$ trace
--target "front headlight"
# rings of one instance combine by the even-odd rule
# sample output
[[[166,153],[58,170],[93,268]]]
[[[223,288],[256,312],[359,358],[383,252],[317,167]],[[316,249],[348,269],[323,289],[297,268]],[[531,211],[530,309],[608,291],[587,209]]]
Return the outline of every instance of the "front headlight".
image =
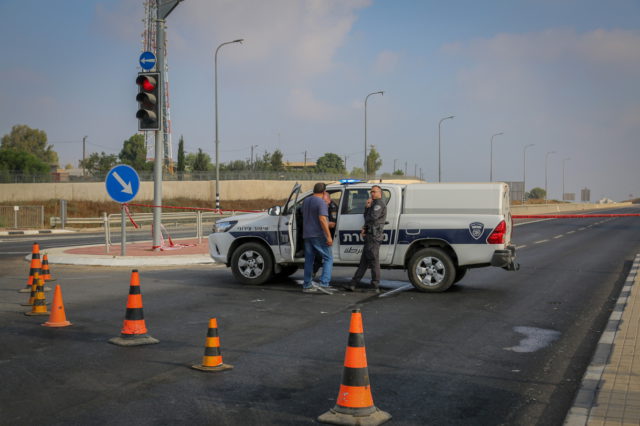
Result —
[[[216,222],[214,228],[214,232],[226,232],[231,229],[231,228],[237,224],[237,221],[218,221],[220,222]]]

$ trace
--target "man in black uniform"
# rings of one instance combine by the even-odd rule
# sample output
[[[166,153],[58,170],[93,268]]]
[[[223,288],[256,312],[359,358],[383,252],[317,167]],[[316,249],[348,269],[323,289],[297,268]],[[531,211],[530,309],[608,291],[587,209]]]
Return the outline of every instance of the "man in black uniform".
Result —
[[[374,291],[379,294],[380,273],[379,252],[380,245],[384,237],[384,227],[386,219],[386,205],[382,198],[382,191],[380,186],[374,185],[371,190],[371,198],[367,200],[364,215],[365,223],[361,231],[361,235],[364,239],[364,247],[358,268],[346,289],[353,292],[368,268],[371,268],[372,279],[371,284]]]
[[[328,207],[328,225],[331,236],[334,237],[337,220],[338,212],[338,206],[331,198],[329,193],[325,191],[323,198]],[[322,264],[322,256],[316,255],[314,260],[313,269],[313,275],[314,279]]]

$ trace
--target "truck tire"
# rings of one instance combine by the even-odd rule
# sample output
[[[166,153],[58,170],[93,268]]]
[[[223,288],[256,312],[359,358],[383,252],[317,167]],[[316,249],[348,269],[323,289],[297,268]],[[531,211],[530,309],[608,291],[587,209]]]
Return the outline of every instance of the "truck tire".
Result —
[[[408,273],[410,281],[417,290],[424,292],[441,292],[445,291],[453,284],[455,277],[455,267],[449,255],[444,251],[438,248],[425,248],[416,252],[411,258],[408,265]]]
[[[273,263],[271,255],[266,247],[258,243],[250,242],[240,245],[234,252],[231,259],[231,269],[234,276],[237,280],[245,284],[261,285],[268,281],[273,276]]]

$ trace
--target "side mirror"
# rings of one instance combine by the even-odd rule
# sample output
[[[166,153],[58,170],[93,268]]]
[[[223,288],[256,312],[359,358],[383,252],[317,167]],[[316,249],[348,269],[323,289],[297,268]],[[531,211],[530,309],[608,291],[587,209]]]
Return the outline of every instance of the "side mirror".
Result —
[[[281,206],[275,206],[268,209],[268,214],[271,216],[279,216],[281,212]]]

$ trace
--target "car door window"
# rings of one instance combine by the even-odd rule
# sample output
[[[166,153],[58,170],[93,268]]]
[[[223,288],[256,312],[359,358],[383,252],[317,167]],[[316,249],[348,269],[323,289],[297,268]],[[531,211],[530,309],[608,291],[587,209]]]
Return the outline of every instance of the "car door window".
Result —
[[[364,188],[350,188],[346,190],[341,212],[343,214],[363,214],[365,209],[366,202],[370,197],[370,189]],[[389,189],[382,189],[382,198],[386,205],[388,204],[391,196]]]

